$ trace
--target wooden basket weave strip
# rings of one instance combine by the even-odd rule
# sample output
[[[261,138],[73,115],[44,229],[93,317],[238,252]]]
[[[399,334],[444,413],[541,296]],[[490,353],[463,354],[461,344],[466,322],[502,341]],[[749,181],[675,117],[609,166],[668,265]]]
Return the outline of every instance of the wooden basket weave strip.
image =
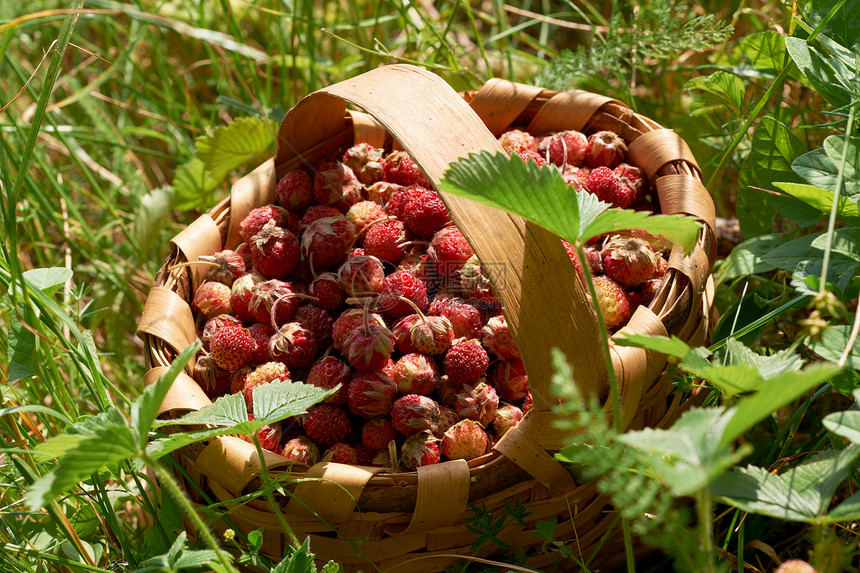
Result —
[[[463,525],[477,507],[503,512],[506,503],[525,502],[531,512],[524,526],[515,522],[501,531],[498,538],[520,548],[538,545],[534,523],[543,519],[557,518],[559,539],[574,537],[576,550],[584,559],[602,541],[614,518],[592,483],[580,484],[551,455],[567,443],[567,436],[554,426],[551,408],[549,347],[565,350],[584,392],[607,401],[606,375],[592,307],[556,236],[521,219],[456,197],[442,195],[449,211],[481,260],[505,263],[487,269],[524,359],[534,397],[534,410],[496,444],[494,451],[475,460],[447,462],[408,473],[322,462],[310,468],[267,452],[268,469],[316,479],[289,483],[286,496],[277,498],[294,531],[309,536],[319,558],[340,560],[352,571],[371,561],[385,570],[413,557],[423,557],[409,564],[408,571],[439,570],[458,556],[469,554],[477,537]],[[458,95],[436,76],[408,65],[385,67],[309,95],[290,111],[279,130],[277,155],[235,183],[230,195],[178,235],[150,293],[138,331],[145,344],[148,383],[156,379],[197,333],[189,302],[203,275],[192,266],[175,269],[174,265],[239,244],[238,225],[252,208],[273,202],[277,179],[296,166],[310,167],[360,141],[406,149],[435,185],[450,162],[470,152],[485,149],[500,151],[496,136],[513,127],[539,134],[568,128],[591,132],[609,128],[625,138],[637,165],[647,173],[664,213],[689,213],[705,222],[696,248],[689,257],[673,249],[664,285],[649,307],[640,307],[622,332],[676,336],[701,345],[708,329],[709,275],[714,253],[714,208],[689,149],[675,134],[609,98],[575,90],[560,93],[495,79],[479,90]],[[612,344],[612,363],[619,381],[624,429],[670,425],[689,403],[670,395],[672,384],[663,372],[665,357],[652,352]],[[259,488],[260,463],[253,446],[237,438],[225,437],[185,448],[178,453],[185,470],[224,503]],[[231,518],[245,529],[264,528],[264,552],[278,558],[285,539],[269,506],[253,500],[231,506]],[[191,376],[179,375],[160,411],[171,417],[210,403]],[[477,554],[489,556],[495,547],[486,543]],[[347,101],[366,112],[346,110]]]

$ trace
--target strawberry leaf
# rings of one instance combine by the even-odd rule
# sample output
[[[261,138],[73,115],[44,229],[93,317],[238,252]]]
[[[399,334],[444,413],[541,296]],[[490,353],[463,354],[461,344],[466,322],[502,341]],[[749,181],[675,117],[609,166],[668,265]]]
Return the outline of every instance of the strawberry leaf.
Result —
[[[239,167],[254,158],[273,151],[274,137],[277,132],[277,128],[270,120],[257,117],[242,117],[227,125],[216,128],[213,134],[201,137],[196,141],[197,156],[203,163],[205,169],[210,172],[216,181],[223,181],[231,171]]]

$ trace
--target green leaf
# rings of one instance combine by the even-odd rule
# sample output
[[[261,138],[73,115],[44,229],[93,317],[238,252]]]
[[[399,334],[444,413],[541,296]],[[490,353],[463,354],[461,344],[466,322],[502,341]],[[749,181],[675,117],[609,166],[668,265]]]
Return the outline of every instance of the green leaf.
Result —
[[[834,412],[824,417],[823,421],[823,425],[833,433],[847,439],[852,443],[860,445],[860,411],[854,410]]]
[[[641,348],[676,357],[683,357],[689,353],[691,348],[686,342],[674,335],[670,337],[643,335],[639,334],[626,334],[612,339],[615,343],[621,346],[632,346]]]
[[[310,538],[309,535],[298,549],[288,549],[290,555],[285,555],[283,560],[272,569],[271,573],[317,573],[316,567],[313,560],[314,554],[310,553],[309,542]]]
[[[785,41],[787,50],[797,67],[805,76],[816,91],[835,108],[841,108],[850,104],[852,99],[851,91],[844,85],[846,81],[851,81],[846,77],[842,77],[845,73],[834,58],[822,55],[817,48],[811,47],[804,38],[786,37]]]
[[[726,345],[730,363],[744,365],[754,368],[763,379],[768,379],[791,372],[799,371],[803,365],[803,360],[801,356],[789,349],[779,351],[770,355],[763,355],[759,354],[735,339],[729,339]]]
[[[688,495],[707,486],[718,476],[746,455],[746,448],[733,453],[721,439],[726,424],[729,420],[719,408],[699,408],[686,411],[669,430],[647,428],[640,431],[628,432],[617,437],[619,441],[648,454],[656,472],[667,484],[675,495]]]
[[[745,36],[741,41],[737,50],[737,55],[742,58],[751,66],[758,70],[766,71],[775,76],[784,67],[786,51],[784,36],[774,31],[765,31]]]
[[[738,188],[737,205],[737,212],[742,231],[748,238],[772,232],[777,210],[778,200],[754,188],[773,189],[770,182],[777,181],[800,182],[799,178],[791,169],[792,161],[806,151],[806,146],[787,126],[773,118],[768,116],[763,118],[756,127],[752,139],[750,151],[741,168]]]
[[[794,272],[794,278],[801,282],[809,275],[820,277],[824,252],[824,244],[826,235],[822,233],[814,233],[787,242],[774,248],[771,252],[764,255],[764,260],[777,268]],[[844,233],[840,228],[835,236],[839,238],[839,248],[832,251],[827,281],[834,284],[840,291],[845,291],[858,268],[858,263],[853,256],[846,254],[853,252],[850,245],[845,242],[851,238],[851,233]]]
[[[791,239],[788,235],[780,233],[772,233],[751,238],[737,245],[721,264],[715,276],[717,284],[740,277],[771,271],[778,267],[765,261],[764,257],[776,247]]]
[[[849,228],[840,228],[835,230],[832,236],[831,252],[842,255],[847,258],[854,261],[860,262],[860,228],[855,227]],[[822,233],[813,240],[811,246],[816,249],[820,249],[823,252],[829,239],[827,233]]]
[[[161,421],[156,421],[154,425],[158,427],[173,425],[214,425],[232,427],[249,421],[247,407],[242,393],[224,395],[214,402],[206,405],[196,411],[190,412],[178,419]]]
[[[270,424],[291,417],[306,413],[310,407],[320,402],[337,391],[337,389],[326,389],[299,382],[278,381],[258,386],[253,391],[253,410],[255,414],[255,421],[260,421],[264,424]]]
[[[32,306],[17,303],[17,313],[9,318],[8,333],[8,383],[33,376],[39,369],[36,363],[37,341],[36,336],[32,329],[38,321]],[[27,326],[21,322],[26,322]]]
[[[146,447],[149,432],[157,416],[157,412],[169,390],[178,375],[185,367],[191,358],[198,352],[202,345],[200,341],[196,340],[183,350],[171,364],[167,371],[154,383],[145,388],[138,399],[131,406],[131,426],[137,436],[138,445],[141,449]]]
[[[792,164],[793,171],[811,185],[835,193],[844,142],[843,136],[831,136],[826,139],[823,148],[815,149],[796,158]],[[848,142],[849,150],[843,175],[843,187],[840,195],[854,201],[860,200],[860,142],[859,138],[851,137]]]
[[[757,390],[764,384],[764,380],[755,368],[744,364],[730,365],[710,366],[704,369],[697,369],[692,367],[687,363],[682,363],[682,367],[691,374],[707,381],[728,397],[732,397]]]
[[[696,243],[701,225],[698,221],[691,217],[679,215],[652,215],[648,212],[628,210],[618,210],[612,209],[601,214],[584,229],[583,236],[587,239],[606,233],[630,229],[644,229],[653,235],[661,236],[671,242],[683,246],[686,255],[691,252]]]
[[[46,295],[51,296],[73,276],[73,270],[63,267],[54,267],[50,268],[41,268],[23,272],[23,276],[29,287],[43,291]]]
[[[739,437],[745,432],[780,408],[790,403],[828,378],[838,373],[840,369],[833,365],[820,363],[809,366],[802,371],[788,372],[767,380],[757,392],[751,396],[741,398],[736,406],[727,413],[730,419],[725,428],[722,443],[727,444]]]
[[[196,141],[197,156],[203,163],[205,169],[210,172],[216,181],[223,181],[231,171],[253,159],[273,151],[274,144],[277,127],[272,121],[258,117],[242,117],[227,125],[216,128],[211,136],[202,136]]]
[[[196,157],[176,168],[172,184],[175,190],[176,207],[181,210],[195,209],[207,204],[210,199],[214,190],[218,187],[222,180],[215,179],[212,173],[206,169],[204,163]]]
[[[712,492],[723,501],[746,511],[785,520],[815,523],[825,523],[833,520],[825,515],[836,488],[850,473],[860,452],[860,446],[853,445],[841,451],[830,450],[817,454],[801,464],[779,475],[774,475],[762,468],[751,466],[745,468],[735,468],[732,473],[719,477],[711,487]]]
[[[846,522],[860,519],[860,492],[857,492],[832,509],[828,514],[829,521],[834,522]]]
[[[851,325],[843,324],[841,325],[834,325],[823,330],[819,339],[808,343],[811,350],[826,360],[836,363],[840,360],[845,348],[847,348],[850,337]],[[860,370],[860,345],[853,343],[845,365],[849,368],[856,370]]]
[[[840,8],[831,18],[823,28],[823,33],[819,37],[825,34],[845,47],[852,48],[860,39],[860,3],[854,2],[844,2]],[[839,0],[817,0],[807,15],[809,24],[813,27],[817,27]]]
[[[809,185],[794,183],[778,183],[773,184],[786,193],[803,201],[824,214],[829,214],[832,208],[834,194],[824,189]],[[857,202],[841,195],[837,210],[837,218],[845,223],[856,226],[860,225],[860,207]]]
[[[138,451],[135,437],[129,426],[110,425],[97,428],[92,434],[83,436],[59,458],[57,466],[50,472],[32,484],[25,497],[28,506],[34,510],[43,507],[67,491],[76,484],[107,465],[137,456]]]
[[[133,234],[141,253],[145,255],[149,250],[154,241],[167,222],[174,203],[176,192],[174,188],[168,186],[156,189],[141,197],[140,204],[134,215]]]
[[[177,450],[192,444],[202,442],[220,436],[239,433],[249,435],[259,429],[262,425],[254,426],[254,422],[249,421],[235,426],[220,426],[216,428],[196,431],[175,433],[166,437],[152,440],[146,447],[146,453],[149,458],[156,460]]]
[[[735,75],[724,71],[717,71],[709,76],[700,76],[692,78],[684,86],[685,90],[701,92],[694,95],[690,108],[691,115],[699,116],[717,112],[725,112],[734,116],[742,116],[745,88],[743,81]]]

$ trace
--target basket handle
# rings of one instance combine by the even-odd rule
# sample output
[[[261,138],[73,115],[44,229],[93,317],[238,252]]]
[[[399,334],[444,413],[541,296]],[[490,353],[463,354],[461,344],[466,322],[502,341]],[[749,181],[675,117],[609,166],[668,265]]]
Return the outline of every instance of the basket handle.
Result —
[[[593,309],[557,236],[516,216],[453,195],[439,193],[453,220],[461,230],[480,260],[492,284],[528,372],[536,411],[548,411],[551,407],[550,381],[552,374],[550,350],[554,346],[564,352],[574,369],[579,387],[588,396],[606,396],[607,374]],[[414,66],[399,64],[377,69],[315,92],[301,100],[286,116],[280,127],[275,162],[276,167],[300,156],[323,140],[334,137],[346,128],[346,103],[360,107],[377,120],[412,157],[430,181],[437,186],[450,163],[470,153],[485,150],[503,152],[497,140],[463,99],[439,77]]]

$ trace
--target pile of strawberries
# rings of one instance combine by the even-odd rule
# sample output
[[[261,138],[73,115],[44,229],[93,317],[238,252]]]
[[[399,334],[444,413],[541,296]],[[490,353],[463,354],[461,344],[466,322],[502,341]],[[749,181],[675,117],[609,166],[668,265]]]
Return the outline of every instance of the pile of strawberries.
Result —
[[[300,417],[264,427],[258,435],[263,447],[309,466],[321,460],[410,470],[446,459],[475,459],[484,453],[532,407],[528,379],[516,345],[481,265],[459,229],[453,226],[445,206],[408,154],[357,144],[336,161],[323,161],[312,172],[296,168],[279,179],[276,204],[257,207],[241,223],[242,245],[199,259],[210,268],[206,279],[195,292],[193,304],[205,352],[196,362],[194,378],[211,398],[241,391],[252,416],[252,389],[275,380],[295,380],[338,391]],[[588,136],[571,130],[537,138],[516,129],[499,137],[504,150],[560,172],[573,190],[590,192],[625,209],[645,204],[648,186],[639,169],[624,163],[627,145],[611,131]],[[610,329],[626,324],[634,307],[653,298],[666,266],[658,240],[636,231],[591,241],[586,249],[587,263],[595,276],[600,307]],[[582,266],[571,246],[565,245],[573,263],[582,273]]]

